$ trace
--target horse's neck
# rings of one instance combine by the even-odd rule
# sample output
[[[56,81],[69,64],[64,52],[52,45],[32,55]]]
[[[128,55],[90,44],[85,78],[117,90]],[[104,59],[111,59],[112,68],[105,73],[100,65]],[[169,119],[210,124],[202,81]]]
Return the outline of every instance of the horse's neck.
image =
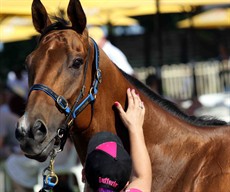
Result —
[[[228,143],[230,132],[229,126],[213,127],[201,127],[190,124],[157,105],[158,104],[152,102],[145,98],[146,113],[145,118],[144,129],[145,139],[152,163],[153,177],[154,175],[153,185],[157,190],[155,191],[179,191],[181,190],[173,188],[180,179],[184,177],[182,174],[186,172],[192,175],[186,179],[187,181],[191,180],[192,181],[196,179],[197,175],[192,173],[199,173],[200,169],[205,163],[203,162],[212,164],[212,158],[207,159],[207,156],[212,157],[222,151],[222,147],[221,142],[224,141]],[[206,166],[202,171],[205,175],[209,171]],[[183,187],[182,183],[178,188]]]
[[[107,131],[116,132],[118,131],[121,137],[125,137],[123,135],[123,131],[119,131],[122,129],[126,129],[122,126],[120,126],[120,122],[118,118],[113,109],[114,102],[119,101],[125,107],[126,95],[126,89],[131,86],[122,74],[100,48],[99,67],[102,73],[102,81],[98,87],[98,92],[94,103],[87,106],[78,116],[74,123],[74,126],[72,130],[71,136],[73,139],[79,155],[81,160],[84,161],[86,153],[87,145],[90,138],[96,133],[102,131]],[[90,74],[93,69],[94,71],[94,66],[91,66],[87,69]],[[92,81],[90,80],[87,85],[88,89],[91,85]],[[92,74],[88,75],[87,78]],[[126,135],[126,130],[124,132]]]
[[[216,135],[229,134],[230,134],[230,132],[229,125],[223,126],[224,125],[214,126],[208,126],[203,124],[203,127],[201,121],[199,124],[195,121],[185,114],[183,116],[183,113],[179,114],[179,110],[178,108],[178,112],[172,112],[166,108],[161,106],[157,102],[153,102],[152,100],[145,96],[144,97],[144,101],[146,109],[145,120],[144,127],[148,127],[146,131],[156,135],[156,139],[155,141],[157,144],[160,139],[164,139],[168,140],[168,137],[171,137],[174,132],[178,136],[181,132],[183,138],[187,137],[190,138],[194,136],[198,139],[202,140],[206,137],[212,136],[214,131]],[[159,133],[161,134],[157,134],[157,132]]]
[[[145,119],[144,124],[144,132],[147,143],[150,146],[167,142],[176,142],[184,140],[182,139],[187,139],[192,142],[196,140],[202,140],[202,134],[199,136],[195,134],[195,130],[198,128],[191,124],[190,124],[181,118],[180,118],[158,104],[145,97],[144,101],[146,109]]]

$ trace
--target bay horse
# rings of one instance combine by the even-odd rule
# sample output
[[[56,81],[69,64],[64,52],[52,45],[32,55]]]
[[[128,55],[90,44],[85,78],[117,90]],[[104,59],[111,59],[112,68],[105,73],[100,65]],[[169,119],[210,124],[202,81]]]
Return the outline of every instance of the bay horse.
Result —
[[[67,11],[69,23],[60,18],[52,22],[43,4],[38,0],[33,0],[32,7],[32,16],[35,29],[41,34],[37,48],[26,58],[26,67],[28,71],[30,91],[25,112],[19,120],[16,131],[16,137],[20,143],[21,148],[27,157],[44,162],[54,149],[61,150],[68,135],[72,138],[81,161],[84,163],[88,141],[95,133],[103,130],[114,132],[120,136],[127,150],[129,150],[128,133],[113,107],[114,102],[119,101],[125,109],[127,105],[126,91],[128,87],[136,89],[145,105],[146,111],[143,128],[147,147],[151,158],[153,178],[152,183],[152,191],[157,192],[208,192],[230,192],[230,126],[225,122],[220,120],[199,118],[186,115],[170,102],[160,97],[139,81],[119,70],[88,35],[86,24],[86,17],[79,0],[70,0]]]

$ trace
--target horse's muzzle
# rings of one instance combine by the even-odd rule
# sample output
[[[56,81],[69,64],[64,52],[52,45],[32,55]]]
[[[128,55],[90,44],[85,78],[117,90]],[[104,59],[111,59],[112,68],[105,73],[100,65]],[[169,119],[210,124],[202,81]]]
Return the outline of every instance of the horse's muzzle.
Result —
[[[15,135],[17,139],[20,143],[24,141],[22,140],[26,140],[26,138],[30,138],[35,140],[36,143],[42,143],[46,137],[47,133],[47,128],[45,124],[42,120],[36,120],[32,127],[31,128],[26,126],[26,123],[20,122],[22,120],[20,119],[17,124],[17,129],[16,127]]]

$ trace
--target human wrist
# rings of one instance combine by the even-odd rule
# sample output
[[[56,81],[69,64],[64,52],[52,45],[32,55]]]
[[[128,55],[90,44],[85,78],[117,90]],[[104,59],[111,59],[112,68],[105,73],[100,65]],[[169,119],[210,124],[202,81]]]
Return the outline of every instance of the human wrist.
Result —
[[[140,127],[142,128],[133,126],[128,129],[130,135],[135,135],[133,136],[137,135],[138,136],[143,134],[143,130],[142,127]]]

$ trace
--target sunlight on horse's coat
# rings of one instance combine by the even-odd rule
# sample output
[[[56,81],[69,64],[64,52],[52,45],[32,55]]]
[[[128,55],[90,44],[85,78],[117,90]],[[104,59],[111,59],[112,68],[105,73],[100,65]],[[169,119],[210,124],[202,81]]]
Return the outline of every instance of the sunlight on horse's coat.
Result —
[[[157,192],[193,192],[229,192],[230,186],[230,128],[226,122],[213,118],[200,118],[186,115],[173,104],[157,95],[136,79],[120,71],[110,60],[103,51],[99,48],[99,63],[95,62],[98,56],[96,47],[92,39],[88,37],[85,14],[78,0],[70,0],[67,11],[70,22],[69,26],[61,17],[52,23],[44,7],[39,0],[34,0],[32,6],[32,15],[35,28],[41,35],[37,48],[29,55],[26,64],[29,76],[29,84],[32,89],[29,96],[25,115],[19,121],[16,134],[22,148],[27,156],[36,160],[43,161],[49,156],[51,151],[63,144],[62,136],[70,135],[74,143],[82,163],[84,163],[88,141],[96,133],[103,130],[115,132],[120,136],[127,150],[129,149],[128,133],[113,108],[114,101],[119,101],[125,109],[127,105],[126,88],[133,88],[138,91],[146,109],[145,119],[143,128],[147,147],[151,158],[153,175],[152,191]],[[69,110],[74,109],[89,95],[89,103],[83,104],[85,108],[79,113],[75,119],[71,117]],[[100,83],[96,75],[101,69],[102,82]],[[61,133],[63,124],[66,125],[66,121],[71,125]],[[52,38],[56,35],[60,38]],[[93,85],[97,83],[96,89]]]

